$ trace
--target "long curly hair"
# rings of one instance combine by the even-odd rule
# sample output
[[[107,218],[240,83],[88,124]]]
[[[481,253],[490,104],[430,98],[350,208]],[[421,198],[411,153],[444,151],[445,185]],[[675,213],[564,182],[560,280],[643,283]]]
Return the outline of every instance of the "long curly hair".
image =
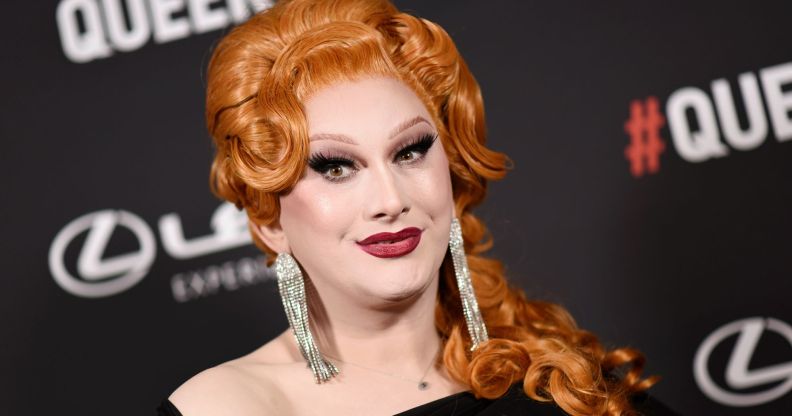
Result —
[[[485,120],[480,89],[448,34],[437,24],[401,12],[386,0],[284,0],[232,30],[216,46],[207,71],[206,122],[217,149],[210,175],[212,192],[246,210],[252,224],[267,225],[278,223],[280,194],[292,188],[304,172],[309,149],[307,121],[301,104],[312,92],[336,82],[372,76],[393,77],[410,86],[431,113],[450,164],[454,202],[461,224],[472,281],[491,339],[472,352],[450,258],[447,254],[440,271],[440,286],[436,307],[436,326],[444,341],[442,361],[452,378],[468,386],[479,397],[498,398],[514,384],[521,381],[526,395],[538,401],[553,401],[570,415],[631,414],[630,395],[654,384],[655,378],[641,379],[644,356],[630,348],[606,350],[590,332],[579,329],[567,311],[559,305],[526,299],[522,291],[507,284],[501,262],[482,256],[493,244],[486,228],[470,210],[484,199],[488,180],[503,178],[510,162],[506,156],[485,147]],[[272,250],[254,236],[255,244],[272,257]]]

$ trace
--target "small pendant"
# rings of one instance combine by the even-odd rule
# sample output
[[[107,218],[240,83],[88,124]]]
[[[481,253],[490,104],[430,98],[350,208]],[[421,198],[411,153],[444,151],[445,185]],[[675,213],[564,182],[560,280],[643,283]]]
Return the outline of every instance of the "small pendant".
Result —
[[[428,389],[429,385],[426,381],[421,381],[418,385],[419,390],[424,390]]]

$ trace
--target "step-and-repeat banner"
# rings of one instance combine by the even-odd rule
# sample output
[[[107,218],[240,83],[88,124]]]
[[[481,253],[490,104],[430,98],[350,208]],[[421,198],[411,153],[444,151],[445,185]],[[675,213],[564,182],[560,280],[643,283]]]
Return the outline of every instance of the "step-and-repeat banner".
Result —
[[[792,412],[792,52],[789,19],[791,2],[670,2],[402,1],[396,5],[442,24],[452,36],[483,87],[491,145],[511,156],[515,167],[508,178],[492,185],[489,199],[477,210],[494,232],[493,255],[506,263],[510,279],[530,296],[561,303],[608,345],[636,346],[648,356],[647,372],[664,378],[651,392],[685,415],[774,415]],[[212,147],[203,122],[204,71],[213,44],[230,28],[271,3],[251,0],[18,0],[3,3],[0,112],[2,187],[0,309],[0,413],[10,415],[150,415],[159,401],[195,372],[251,351],[287,328],[273,275],[250,242],[244,214],[212,197],[207,186]]]

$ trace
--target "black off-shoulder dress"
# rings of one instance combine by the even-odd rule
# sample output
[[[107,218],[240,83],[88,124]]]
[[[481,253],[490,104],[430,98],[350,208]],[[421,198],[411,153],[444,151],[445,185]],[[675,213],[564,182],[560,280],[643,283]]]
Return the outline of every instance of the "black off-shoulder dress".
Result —
[[[538,402],[527,397],[522,390],[520,382],[519,383],[512,386],[506,394],[496,400],[476,399],[471,392],[464,392],[445,397],[425,404],[400,413],[395,416],[542,416],[554,416],[567,415],[562,409],[554,404]],[[680,415],[644,393],[633,397],[632,402],[639,414],[649,416],[678,416]],[[166,399],[158,408],[157,416],[183,416],[175,406]]]

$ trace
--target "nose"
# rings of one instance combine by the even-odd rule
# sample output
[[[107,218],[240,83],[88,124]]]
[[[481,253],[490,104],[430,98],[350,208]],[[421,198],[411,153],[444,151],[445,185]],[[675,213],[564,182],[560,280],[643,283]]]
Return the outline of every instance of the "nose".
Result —
[[[365,214],[368,219],[391,221],[395,220],[410,210],[409,196],[406,191],[406,185],[403,179],[393,172],[386,166],[380,166],[378,167],[372,167],[370,179],[368,186],[368,191],[365,196]]]

